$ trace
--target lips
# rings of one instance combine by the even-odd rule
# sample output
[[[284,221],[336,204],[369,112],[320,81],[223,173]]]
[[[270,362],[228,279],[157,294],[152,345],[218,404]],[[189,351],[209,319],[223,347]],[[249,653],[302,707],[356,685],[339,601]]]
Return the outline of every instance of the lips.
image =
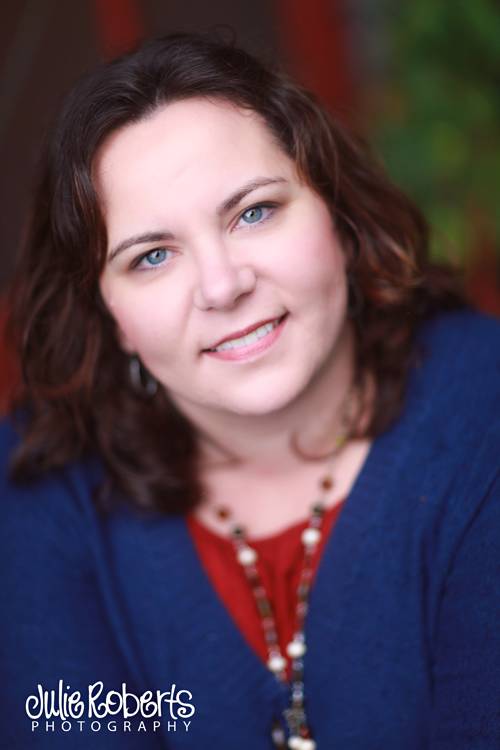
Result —
[[[265,319],[255,323],[243,329],[233,332],[222,338],[202,351],[207,351],[210,349],[214,349],[229,340],[239,338],[248,334],[265,324],[273,322],[277,320],[282,321],[280,320],[286,316],[284,314],[280,317],[276,317]]]

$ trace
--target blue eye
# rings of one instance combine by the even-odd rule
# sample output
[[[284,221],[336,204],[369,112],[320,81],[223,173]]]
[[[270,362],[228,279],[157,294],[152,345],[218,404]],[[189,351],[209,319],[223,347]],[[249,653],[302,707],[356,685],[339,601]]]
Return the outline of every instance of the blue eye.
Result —
[[[166,250],[162,248],[158,248],[151,251],[144,256],[143,260],[147,261],[151,265],[157,265],[165,259],[166,255]]]
[[[247,226],[258,224],[261,224],[268,220],[274,212],[276,206],[265,204],[260,204],[248,208],[241,214],[240,219],[244,221]]]
[[[164,261],[168,260],[167,255],[171,251],[166,248],[155,248],[141,256],[132,264],[132,268],[137,268],[141,270],[146,270],[163,265]]]
[[[249,223],[255,223],[259,221],[262,216],[262,206],[256,206],[246,210],[242,215],[242,218]]]

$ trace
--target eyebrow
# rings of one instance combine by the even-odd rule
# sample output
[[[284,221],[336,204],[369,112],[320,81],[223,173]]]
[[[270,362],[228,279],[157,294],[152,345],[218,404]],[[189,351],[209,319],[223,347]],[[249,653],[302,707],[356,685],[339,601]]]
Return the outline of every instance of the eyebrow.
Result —
[[[261,187],[272,184],[289,182],[285,178],[281,177],[255,178],[241,186],[220,204],[215,211],[220,218],[234,208],[251,192]],[[117,244],[110,252],[108,258],[109,263],[118,255],[124,251],[135,245],[161,241],[168,241],[175,240],[175,236],[172,232],[167,231],[146,232],[131,236]]]

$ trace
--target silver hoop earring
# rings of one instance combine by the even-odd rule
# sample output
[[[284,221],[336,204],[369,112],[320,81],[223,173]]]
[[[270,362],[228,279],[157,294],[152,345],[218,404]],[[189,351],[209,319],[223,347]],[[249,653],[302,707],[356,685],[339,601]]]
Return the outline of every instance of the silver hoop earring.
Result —
[[[135,354],[129,358],[129,376],[130,382],[135,392],[144,397],[150,398],[154,396],[158,389],[158,383],[142,364],[139,358]]]

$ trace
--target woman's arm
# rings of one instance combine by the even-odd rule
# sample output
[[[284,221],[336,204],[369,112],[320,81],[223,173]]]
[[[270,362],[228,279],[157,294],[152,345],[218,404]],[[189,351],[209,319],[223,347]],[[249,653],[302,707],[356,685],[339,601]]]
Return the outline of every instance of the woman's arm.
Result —
[[[498,474],[463,536],[449,571],[444,589],[438,621],[434,667],[434,714],[430,746],[432,750],[495,750],[500,747],[500,475]]]
[[[17,486],[8,481],[5,470],[0,477],[0,599],[2,603],[2,616],[0,620],[0,747],[27,750],[34,748],[125,748],[162,748],[160,737],[149,732],[123,731],[123,721],[117,721],[119,727],[115,733],[106,724],[115,717],[109,716],[101,721],[100,731],[92,731],[89,717],[83,714],[80,720],[69,717],[71,729],[63,732],[60,716],[31,718],[26,713],[26,700],[31,695],[39,695],[39,690],[57,690],[62,679],[63,695],[79,690],[87,703],[89,687],[102,680],[105,691],[120,689],[123,681],[132,692],[138,693],[121,656],[103,607],[87,539],[85,519],[78,506],[77,495],[65,472],[53,472],[44,480],[31,485]],[[0,431],[0,447],[6,448],[5,433],[3,427]],[[37,701],[32,699],[32,716],[39,712]]]

